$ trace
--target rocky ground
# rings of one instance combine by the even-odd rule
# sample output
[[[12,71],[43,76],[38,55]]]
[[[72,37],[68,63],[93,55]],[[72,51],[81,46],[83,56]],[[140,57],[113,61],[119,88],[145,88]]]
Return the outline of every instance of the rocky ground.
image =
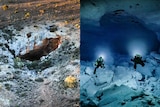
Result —
[[[79,38],[80,40],[79,33],[79,1],[77,0],[68,1],[64,0],[6,0],[0,0],[1,9],[0,10],[1,15],[0,18],[0,76],[0,107],[79,107],[79,70]],[[33,49],[33,45],[36,41],[37,45],[41,43],[43,39],[52,37],[55,38],[58,33],[62,38],[62,44],[54,51],[43,57],[39,60],[33,61],[24,60],[14,56],[14,53],[17,57],[17,55],[26,53],[26,47],[30,47],[30,49]],[[74,76],[77,80],[75,87],[71,88],[66,87],[64,82],[65,78],[70,75]],[[53,31],[51,31],[50,26],[54,26],[57,28]],[[26,35],[31,32],[32,36],[28,39]],[[3,6],[7,6],[7,9],[3,9]]]
[[[64,20],[68,22],[69,23],[75,24],[79,23],[79,15],[80,1],[78,0],[67,0],[69,1],[63,0],[46,0],[48,1],[42,0],[0,0],[0,7],[1,5],[0,14],[1,12],[0,21],[0,27],[2,28],[9,25],[16,25],[14,26],[20,29],[23,28],[24,25],[29,25],[34,23],[38,23],[42,21],[51,20]],[[7,5],[8,7],[6,10],[2,9],[4,5]]]
[[[159,83],[160,83],[159,73],[160,69],[159,65],[160,61],[160,55],[154,52],[150,52],[152,53],[146,57],[145,67],[140,66],[142,65],[137,65],[137,69],[134,69],[133,66],[128,66],[130,62],[125,62],[123,66],[110,65],[110,66],[106,65],[104,69],[102,68],[98,68],[96,74],[93,74],[94,70],[94,62],[89,62],[81,61],[81,75],[80,73],[81,85],[80,93],[81,101],[81,106],[84,107],[92,106],[93,107],[146,107],[159,107],[160,105],[160,87]]]

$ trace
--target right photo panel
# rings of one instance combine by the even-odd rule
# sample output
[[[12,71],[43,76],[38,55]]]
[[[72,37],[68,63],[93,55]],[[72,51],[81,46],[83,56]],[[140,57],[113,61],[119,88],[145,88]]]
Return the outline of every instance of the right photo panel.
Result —
[[[80,17],[81,22],[80,61],[81,65],[80,70],[80,103],[81,107],[160,107],[160,1],[158,0],[81,0]]]

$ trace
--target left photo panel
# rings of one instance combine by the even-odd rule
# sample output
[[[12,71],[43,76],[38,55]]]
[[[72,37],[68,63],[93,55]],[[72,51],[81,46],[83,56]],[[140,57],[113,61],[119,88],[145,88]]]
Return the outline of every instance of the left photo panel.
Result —
[[[0,0],[0,66],[0,107],[79,107],[79,88],[80,57],[80,0]]]

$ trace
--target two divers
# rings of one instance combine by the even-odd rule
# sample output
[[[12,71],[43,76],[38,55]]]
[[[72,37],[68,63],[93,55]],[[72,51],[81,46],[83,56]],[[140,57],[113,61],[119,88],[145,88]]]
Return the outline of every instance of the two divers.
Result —
[[[142,60],[142,56],[141,56],[137,54],[133,59],[130,60],[133,62],[134,62],[134,69],[138,68],[137,67],[137,64],[139,64],[144,67],[145,63],[143,63],[147,61],[146,60]],[[101,57],[100,57],[96,60],[95,65],[94,74],[96,74],[96,70],[99,68],[103,68],[104,70],[105,66],[104,63],[104,59]]]

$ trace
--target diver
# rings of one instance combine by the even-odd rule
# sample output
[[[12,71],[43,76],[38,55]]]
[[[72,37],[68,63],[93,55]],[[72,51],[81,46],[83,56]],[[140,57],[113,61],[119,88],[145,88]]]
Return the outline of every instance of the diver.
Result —
[[[96,74],[96,72],[97,68],[102,67],[100,68],[105,68],[104,63],[104,61],[102,57],[99,57],[96,61],[95,65],[94,74]]]
[[[146,61],[141,59],[143,58],[139,55],[137,55],[134,57],[135,58],[130,60],[134,62],[134,69],[136,69],[138,63],[139,64],[143,66],[146,64],[143,62],[147,62]]]

